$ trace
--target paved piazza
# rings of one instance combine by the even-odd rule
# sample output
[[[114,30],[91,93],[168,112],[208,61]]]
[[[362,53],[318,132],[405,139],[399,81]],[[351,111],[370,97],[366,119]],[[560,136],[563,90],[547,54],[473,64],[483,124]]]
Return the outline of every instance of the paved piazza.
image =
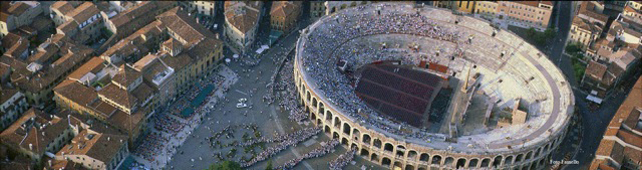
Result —
[[[160,113],[153,116],[165,117],[176,122],[170,123],[155,119],[150,123],[152,135],[147,136],[143,140],[149,147],[139,147],[132,151],[132,157],[135,163],[120,167],[127,169],[137,168],[156,169],[205,169],[213,163],[229,160],[240,162],[276,145],[276,142],[264,142],[256,146],[242,147],[238,145],[247,139],[257,139],[256,134],[269,139],[279,134],[288,134],[306,128],[315,126],[308,121],[298,122],[288,119],[289,112],[284,110],[278,105],[279,99],[272,103],[263,100],[263,96],[270,91],[267,85],[271,82],[271,78],[280,65],[291,69],[280,72],[292,75],[293,62],[281,63],[288,53],[292,59],[295,43],[299,33],[294,33],[282,40],[264,54],[263,58],[257,66],[244,65],[242,61],[233,61],[214,70],[208,81],[223,82],[218,85],[191,117],[185,118],[166,112]],[[332,139],[319,133],[297,144],[279,152],[270,158],[273,162],[274,167],[281,166],[291,160],[301,157],[307,153],[328,143]],[[290,169],[329,169],[329,162],[333,161],[342,154],[347,152],[346,148],[337,146],[332,148],[330,152],[321,157],[306,159]],[[364,168],[377,170],[382,169],[387,169],[365,159],[358,157],[342,169],[358,170]],[[245,168],[247,169],[264,169],[268,161],[264,160]],[[235,106],[240,98],[246,98],[248,107],[239,109]],[[172,124],[167,127],[158,129],[153,126],[157,124]],[[281,81],[281,75],[277,75],[276,82]],[[178,102],[171,107],[182,104]],[[232,56],[231,52],[225,56]],[[203,84],[210,83],[204,80]]]
[[[304,30],[297,43],[294,73],[299,102],[305,106],[313,123],[324,128],[326,134],[357,150],[362,157],[385,167],[405,169],[498,168],[523,169],[542,169],[564,137],[574,105],[574,98],[570,88],[563,75],[544,54],[512,33],[494,28],[487,22],[473,18],[455,15],[446,10],[402,4],[377,3],[344,10],[322,18]],[[455,83],[456,92],[472,75],[479,74],[465,89],[475,91],[470,106],[457,102],[452,102],[440,129],[431,131],[414,128],[379,115],[358,98],[348,80],[335,66],[341,60],[357,68],[381,60],[400,60],[403,64],[418,65],[423,60],[449,67],[444,75],[463,83]],[[473,108],[481,102],[487,102],[492,112],[510,109],[518,102],[521,110],[528,112],[527,122],[501,128],[492,122],[497,118],[490,119],[490,125],[479,128],[486,109]],[[482,117],[476,121],[450,121],[463,114],[467,117]],[[455,92],[455,101],[469,94]],[[419,47],[417,51],[412,51],[408,47]]]

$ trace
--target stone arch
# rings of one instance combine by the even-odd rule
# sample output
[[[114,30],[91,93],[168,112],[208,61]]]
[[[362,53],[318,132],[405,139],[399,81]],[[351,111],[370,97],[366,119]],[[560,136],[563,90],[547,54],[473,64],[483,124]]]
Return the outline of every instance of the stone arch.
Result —
[[[322,121],[319,117],[319,119],[317,119],[317,126],[322,126]]]
[[[383,142],[379,139],[374,139],[373,144],[374,147],[378,149],[381,149],[382,143]]]
[[[504,164],[506,165],[509,165],[513,163],[513,156],[509,156],[504,160]]]
[[[339,128],[340,128],[341,123],[341,119],[340,121],[339,117],[335,117],[334,120],[334,127]]]
[[[543,148],[544,147],[541,147],[537,149],[533,157],[533,158],[537,158],[538,157],[540,153]]]
[[[419,161],[428,162],[429,160],[429,154],[425,153],[423,153],[421,154],[419,159],[421,160]]]
[[[343,123],[343,133],[349,136],[351,135],[350,131],[352,130],[351,126],[347,123]]]
[[[515,164],[516,162],[516,164],[521,162],[523,159],[524,155],[523,154],[519,154],[516,158],[514,162]]]
[[[393,150],[393,145],[389,143],[385,143],[384,148],[385,152],[386,151],[392,152]]]
[[[490,163],[490,158],[484,158],[483,160],[482,158],[481,167],[489,167]]]
[[[350,7],[354,7],[358,4],[357,3],[353,1],[350,5]]]
[[[535,162],[531,162],[530,169],[533,170],[537,169],[537,163]]]
[[[331,130],[329,126],[327,125],[325,125],[325,133],[329,133],[327,134],[331,133]]]
[[[310,110],[309,106],[306,105],[305,108],[305,110],[304,110],[306,114],[310,114],[311,113]]]
[[[348,146],[349,141],[344,137],[341,139],[341,144]]]
[[[317,111],[319,115],[323,115],[325,111],[325,110],[323,102],[320,102],[318,107],[318,111]]]
[[[330,13],[332,13],[336,12],[336,7],[332,7],[330,11]]]
[[[311,100],[311,96],[309,91],[306,91],[306,97],[307,95],[306,100],[309,102]]]
[[[331,121],[333,116],[332,111],[331,113],[328,109],[326,116],[326,120],[329,121]],[[327,123],[330,124],[330,122]]]
[[[359,149],[356,143],[352,143],[351,147],[349,148],[352,149],[359,150]]]
[[[362,148],[360,154],[362,156],[366,156],[366,160],[368,155],[369,155],[369,151],[365,149]]]
[[[441,163],[441,159],[443,158],[439,155],[434,155],[432,158],[431,164],[436,165],[440,165]]]
[[[479,160],[476,158],[474,158],[470,160],[468,164],[468,167],[471,168],[477,167]]]
[[[502,165],[501,164],[503,158],[500,154],[500,156],[496,156],[493,161],[492,166],[496,168]]]
[[[544,161],[547,159],[543,158],[541,160],[540,158],[539,164],[540,166],[544,166],[546,162]]]
[[[333,134],[332,138],[334,139],[338,139],[339,138],[339,134],[337,132],[333,132]]]
[[[461,168],[465,168],[466,166],[466,159],[464,158],[459,158],[456,163],[455,167],[458,169]]]
[[[390,159],[386,157],[384,157],[382,158],[382,162],[381,164],[385,167],[390,167],[391,163],[392,163]]]
[[[312,106],[317,107],[317,105],[318,103],[316,98],[314,97],[312,97]]]
[[[312,120],[313,123],[316,118],[316,114],[312,113],[310,113],[310,115],[311,119],[309,120]]]
[[[405,155],[405,147],[401,145],[398,145],[397,148],[396,156],[404,157]]]
[[[401,162],[397,161],[394,162],[394,167],[395,169],[398,168],[400,169],[403,168],[403,164]]]
[[[454,165],[454,158],[453,158],[449,156],[448,158],[447,156],[444,162],[444,165],[450,167]]]
[[[362,141],[364,144],[370,145],[371,139],[370,135],[366,134],[363,134]]]
[[[524,160],[527,161],[532,158],[531,155],[532,157],[533,151],[529,151],[526,156]]]
[[[358,141],[358,139],[360,135],[360,131],[356,128],[355,127],[352,131],[352,136],[354,136],[354,139]]]
[[[370,158],[370,161],[373,161],[378,162],[379,161],[378,156],[376,153],[373,153]]]
[[[415,169],[413,165],[406,165],[405,170],[414,170]]]
[[[545,148],[544,151],[549,151],[551,144],[552,143],[548,143]]]
[[[411,150],[408,152],[408,156],[406,156],[410,159],[415,160],[417,155],[417,152],[413,150]]]

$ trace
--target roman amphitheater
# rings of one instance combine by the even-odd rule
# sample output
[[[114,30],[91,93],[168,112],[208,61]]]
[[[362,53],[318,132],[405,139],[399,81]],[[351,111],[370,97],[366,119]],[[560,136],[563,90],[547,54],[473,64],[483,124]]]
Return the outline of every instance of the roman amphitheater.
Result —
[[[486,21],[456,14],[446,10],[407,4],[387,3],[373,3],[343,10],[323,17],[303,31],[296,45],[294,76],[300,102],[308,113],[310,121],[323,128],[327,136],[339,139],[344,146],[357,150],[357,154],[368,160],[392,169],[422,170],[431,169],[543,169],[564,137],[574,108],[574,100],[571,89],[561,71],[541,52],[514,34],[494,27]]]

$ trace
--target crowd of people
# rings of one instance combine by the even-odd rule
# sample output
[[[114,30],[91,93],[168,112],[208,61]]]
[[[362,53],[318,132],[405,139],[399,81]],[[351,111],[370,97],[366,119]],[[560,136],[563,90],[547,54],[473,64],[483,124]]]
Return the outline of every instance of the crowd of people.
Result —
[[[293,121],[300,122],[308,118],[308,114],[306,114],[302,107],[298,104],[297,99],[297,93],[290,93],[296,91],[296,88],[293,75],[293,68],[294,70],[293,62],[288,61],[284,64],[283,68],[279,74],[282,81],[276,82],[274,88],[280,93],[277,93],[277,98],[280,99],[279,106],[282,110],[284,110],[289,113],[288,118]]]
[[[246,161],[241,161],[240,163],[242,167],[247,167],[251,166],[256,163],[267,159],[275,155],[290,146],[296,147],[297,144],[321,132],[321,127],[311,127],[300,131],[295,132],[291,135],[288,135],[289,138],[286,138],[279,143],[274,146],[266,148],[266,149],[258,154],[254,158],[249,161],[245,162]]]
[[[281,165],[274,168],[276,169],[286,169],[284,170],[292,169],[299,163],[304,160],[319,157],[321,157],[331,152],[333,148],[340,144],[338,139],[333,139],[329,141],[328,141],[326,145],[323,145],[307,153],[301,157],[293,159],[288,161],[283,165]]]
[[[408,53],[412,50],[394,49],[395,48],[350,47],[353,49],[341,49],[345,43],[353,39],[369,35],[384,34],[399,34],[416,35],[459,44],[461,35],[457,30],[437,25],[436,22],[416,13],[389,8],[390,4],[381,4],[381,10],[363,11],[365,7],[346,9],[349,13],[355,10],[363,10],[357,13],[348,15],[342,14],[326,17],[324,23],[317,23],[307,29],[311,29],[307,35],[302,35],[302,51],[297,55],[300,62],[307,75],[313,80],[312,85],[330,102],[334,105],[342,108],[345,114],[357,118],[359,122],[365,122],[388,132],[409,138],[417,138],[430,141],[429,137],[418,131],[414,133],[403,132],[398,128],[399,124],[391,125],[390,121],[379,121],[377,117],[384,117],[371,109],[354,93],[355,87],[350,85],[350,79],[335,69],[335,64],[342,59],[356,68],[376,61],[391,60],[399,60],[408,65],[417,65],[423,59],[414,55],[404,55],[399,53]],[[455,55],[463,51],[458,44]],[[376,115],[367,117],[356,113],[361,112],[367,115]],[[440,55],[438,51],[435,55]]]
[[[175,134],[179,131],[181,130],[184,125],[184,124],[164,114],[156,114],[158,115],[154,115],[152,120],[154,123],[154,128],[160,131],[165,132],[171,134]]]
[[[354,156],[356,153],[356,149],[351,149],[345,153],[340,155],[335,159],[333,161],[329,162],[329,169],[334,170],[340,170],[350,162],[353,160]]]
[[[154,133],[150,133],[152,134],[147,135],[133,152],[134,154],[147,160],[147,161],[154,162],[155,160],[155,156],[159,153],[161,153],[161,148],[164,148],[165,144],[163,143],[168,143],[169,139],[159,134]]]

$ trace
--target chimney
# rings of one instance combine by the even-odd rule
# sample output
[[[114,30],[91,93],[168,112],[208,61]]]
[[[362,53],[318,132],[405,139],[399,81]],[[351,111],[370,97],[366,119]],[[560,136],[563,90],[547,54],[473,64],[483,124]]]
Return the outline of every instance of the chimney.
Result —
[[[34,149],[32,148],[33,146],[30,142],[29,147],[29,149],[32,150]]]

